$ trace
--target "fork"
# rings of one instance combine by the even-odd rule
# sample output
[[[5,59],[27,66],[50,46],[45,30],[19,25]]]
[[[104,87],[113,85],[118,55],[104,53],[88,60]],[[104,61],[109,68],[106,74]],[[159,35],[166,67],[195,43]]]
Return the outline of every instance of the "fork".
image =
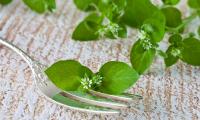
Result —
[[[83,94],[77,93],[73,91],[64,91],[55,86],[48,78],[45,74],[44,72],[47,67],[48,66],[44,65],[30,57],[28,54],[11,43],[7,41],[2,38],[0,38],[0,43],[9,48],[21,56],[29,66],[30,67],[34,77],[34,81],[39,93],[47,99],[53,103],[59,104],[60,105],[69,109],[81,111],[98,114],[105,114],[107,115],[120,114],[122,110],[130,107],[130,103],[134,102],[136,100],[141,100],[142,96],[131,94],[115,95],[111,95],[92,90],[88,90],[88,92]]]

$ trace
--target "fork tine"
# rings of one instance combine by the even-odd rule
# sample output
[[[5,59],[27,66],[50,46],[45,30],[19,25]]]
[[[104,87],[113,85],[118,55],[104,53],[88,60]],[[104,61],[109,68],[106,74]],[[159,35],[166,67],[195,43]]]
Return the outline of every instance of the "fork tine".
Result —
[[[143,99],[142,96],[131,94],[124,94],[121,96],[114,95],[103,93],[97,91],[91,90],[88,91],[88,92],[93,95],[101,97],[110,99],[120,101],[127,102],[127,103],[131,102],[135,100],[139,100]]]
[[[63,92],[60,92],[61,95],[68,98],[73,99],[77,101],[83,102],[86,103],[97,106],[109,108],[117,110],[122,109],[128,108],[128,105],[122,103],[118,103],[113,101],[108,101],[111,99],[107,99],[107,102],[106,100],[105,102],[106,98],[105,100],[104,98],[104,102],[101,97],[101,100],[97,100],[91,99],[81,96],[77,95],[78,94],[74,94],[70,92],[61,91]]]
[[[120,113],[120,111],[107,108],[100,107],[92,105],[85,103],[80,102],[73,99],[72,99],[65,97],[58,93],[59,94],[56,94],[52,99],[54,100],[52,100],[53,102],[65,107],[71,109],[80,111],[85,112],[98,114],[107,115],[119,115]]]

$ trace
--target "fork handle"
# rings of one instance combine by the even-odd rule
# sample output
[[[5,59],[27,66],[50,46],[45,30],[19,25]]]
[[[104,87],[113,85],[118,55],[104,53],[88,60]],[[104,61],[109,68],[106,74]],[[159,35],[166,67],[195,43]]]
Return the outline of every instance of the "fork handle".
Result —
[[[27,62],[29,66],[32,66],[33,60],[29,55],[22,50],[11,43],[0,37],[0,44],[2,44],[7,47],[14,51],[15,52],[22,57],[25,61],[26,62]]]

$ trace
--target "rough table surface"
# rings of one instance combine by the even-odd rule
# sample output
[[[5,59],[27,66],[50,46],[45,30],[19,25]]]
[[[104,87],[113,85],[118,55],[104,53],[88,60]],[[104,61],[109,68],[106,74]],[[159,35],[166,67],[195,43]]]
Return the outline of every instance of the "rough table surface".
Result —
[[[163,68],[163,61],[156,59],[155,64],[151,70],[151,72],[141,77],[139,81],[129,90],[131,92],[140,94],[144,96],[144,105],[152,101],[151,105],[158,108],[154,110],[143,113],[134,111],[130,111],[125,114],[118,116],[107,116],[88,114],[83,112],[73,111],[59,106],[50,102],[39,94],[34,84],[31,71],[27,64],[16,54],[0,44],[0,120],[91,120],[118,119],[121,120],[150,120],[166,120],[171,119],[182,120],[199,120],[200,118],[200,68],[187,65],[180,62],[176,65],[168,69]],[[71,35],[73,30],[79,21],[83,18],[84,14],[77,10],[73,4],[72,0],[58,0],[58,8],[56,12],[52,14],[39,15],[29,10],[20,0],[15,0],[9,5],[4,7],[0,7],[0,36],[18,46],[39,61],[50,64],[61,59],[74,59],[78,60],[85,65],[89,66],[92,70],[97,71],[101,65],[107,61],[114,60],[129,62],[129,54],[132,44],[136,39],[136,31],[131,33],[127,39],[123,40],[117,40],[113,41],[107,40],[103,40],[95,42],[86,42],[82,43],[71,40]],[[185,0],[183,0],[181,4],[182,11],[184,12],[184,4]]]

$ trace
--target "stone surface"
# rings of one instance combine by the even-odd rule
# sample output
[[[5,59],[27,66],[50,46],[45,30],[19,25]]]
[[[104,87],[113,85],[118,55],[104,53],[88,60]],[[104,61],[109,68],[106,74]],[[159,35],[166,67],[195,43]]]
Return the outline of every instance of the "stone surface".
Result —
[[[135,119],[142,120],[170,120],[174,119],[193,120],[200,120],[200,68],[187,65],[181,62],[174,66],[166,70],[163,65],[163,61],[158,58],[149,73],[145,74],[130,90],[130,92],[140,94],[144,96],[143,104],[150,104],[152,108],[157,107],[150,111],[145,106],[144,110],[148,112],[129,111],[119,116],[103,116],[74,111],[64,108],[50,102],[41,96],[34,85],[33,78],[30,68],[28,66],[18,55],[7,48],[0,45],[0,120],[90,120],[116,120],[131,120]],[[79,21],[86,15],[77,10],[73,4],[72,0],[59,0],[56,13],[39,15],[33,12],[29,9],[19,0],[15,0],[9,5],[4,7],[0,7],[0,36],[18,46],[40,62],[50,64],[61,59],[74,59],[78,60],[83,64],[89,66],[93,71],[97,71],[101,65],[110,60],[116,60],[129,62],[129,53],[133,42],[137,39],[136,34],[137,34],[136,30],[132,30],[127,39],[121,40],[103,40],[95,42],[76,42],[71,39],[71,35],[73,30]],[[182,0],[182,2],[179,6],[183,12],[187,15],[187,10],[184,6],[186,1]],[[198,22],[194,22],[193,24],[194,28]],[[159,3],[156,0],[153,3]]]

